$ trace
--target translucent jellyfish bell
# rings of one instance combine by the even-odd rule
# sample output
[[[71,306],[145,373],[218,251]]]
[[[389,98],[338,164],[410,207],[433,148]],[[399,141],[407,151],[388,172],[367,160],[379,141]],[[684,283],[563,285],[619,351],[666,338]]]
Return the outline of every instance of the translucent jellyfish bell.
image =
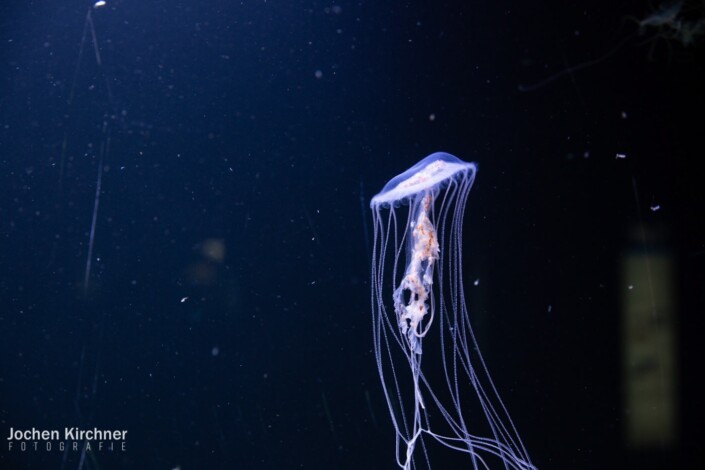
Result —
[[[431,437],[445,448],[466,452],[473,468],[535,469],[489,374],[475,337],[465,302],[462,269],[462,233],[465,207],[478,167],[447,153],[438,152],[430,155],[408,170],[394,178],[371,200],[374,228],[374,246],[372,264],[373,341],[378,370],[397,439],[396,461],[401,469],[429,468],[436,452],[425,437]],[[418,445],[423,451],[415,452]]]
[[[476,171],[476,164],[465,162],[452,155],[442,152],[437,152],[428,156],[412,167],[389,181],[384,187],[381,192],[371,199],[371,208],[379,207],[398,206],[426,193],[439,190],[446,186],[450,180],[469,172],[472,180]]]

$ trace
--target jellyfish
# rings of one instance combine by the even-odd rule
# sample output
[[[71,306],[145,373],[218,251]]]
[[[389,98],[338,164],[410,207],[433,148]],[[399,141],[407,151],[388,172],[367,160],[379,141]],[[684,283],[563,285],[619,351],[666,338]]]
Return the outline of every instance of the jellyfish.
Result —
[[[399,467],[406,470],[431,467],[431,458],[449,449],[466,453],[473,468],[535,469],[513,422],[491,378],[477,342],[466,303],[462,262],[463,219],[466,203],[477,172],[477,164],[465,162],[448,153],[438,152],[428,156],[406,171],[395,177],[371,200],[374,242],[371,274],[374,352],[378,371],[396,435],[396,460]]]

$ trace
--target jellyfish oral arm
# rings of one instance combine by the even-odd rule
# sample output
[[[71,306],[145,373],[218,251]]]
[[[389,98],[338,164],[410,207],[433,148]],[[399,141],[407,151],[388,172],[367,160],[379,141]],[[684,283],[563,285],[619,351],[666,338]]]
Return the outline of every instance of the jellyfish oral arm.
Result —
[[[423,195],[418,203],[414,205],[417,214],[407,227],[411,252],[404,275],[393,295],[395,312],[401,337],[405,338],[414,387],[414,435],[407,445],[407,459],[404,468],[409,468],[415,443],[422,430],[420,412],[425,407],[419,384],[421,369],[422,339],[428,332],[434,317],[434,307],[432,286],[434,265],[439,258],[439,246],[436,230],[431,219],[430,212],[433,206],[433,192],[428,192]],[[424,318],[428,315],[428,320],[423,324]],[[408,301],[404,298],[408,292]]]
[[[428,193],[423,196],[416,219],[412,220],[409,228],[412,247],[411,256],[403,278],[394,293],[394,303],[399,327],[403,336],[407,339],[411,354],[422,354],[422,348],[420,339],[426,334],[433,321],[433,303],[430,298],[432,294],[433,272],[434,265],[439,256],[439,248],[436,230],[429,216],[429,211],[433,201],[432,193]],[[423,319],[427,313],[431,316],[422,331],[419,331]],[[403,294],[408,291],[410,299],[406,303]]]

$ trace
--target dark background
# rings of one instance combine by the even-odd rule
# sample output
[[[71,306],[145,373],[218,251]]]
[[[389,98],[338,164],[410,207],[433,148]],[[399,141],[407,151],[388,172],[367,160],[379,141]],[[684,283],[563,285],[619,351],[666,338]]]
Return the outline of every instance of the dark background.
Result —
[[[95,453],[82,468],[394,468],[393,433],[372,352],[369,282],[369,199],[391,178],[433,151],[443,150],[480,165],[468,206],[464,245],[467,296],[482,301],[470,313],[484,325],[480,344],[499,390],[537,468],[697,468],[703,457],[695,434],[702,414],[696,382],[701,372],[705,269],[704,193],[701,173],[705,69],[702,37],[686,47],[668,28],[639,30],[637,22],[656,11],[645,2],[396,2],[115,0],[85,16],[92,2],[10,1],[0,5],[0,425],[3,442],[10,427],[49,429],[76,426],[129,429],[126,453]],[[679,425],[676,444],[661,450],[631,449],[625,441],[620,310],[626,286],[619,273],[622,254],[637,248],[631,234],[639,224],[659,232],[658,249],[670,254],[675,262]],[[2,444],[0,468],[77,468],[81,453],[10,452]],[[101,148],[107,142],[90,280],[84,281]],[[209,239],[226,248],[222,261],[203,255]],[[703,18],[702,6],[693,1],[683,13],[693,22]],[[531,93],[519,89],[568,70]],[[102,60],[97,63],[91,24]]]

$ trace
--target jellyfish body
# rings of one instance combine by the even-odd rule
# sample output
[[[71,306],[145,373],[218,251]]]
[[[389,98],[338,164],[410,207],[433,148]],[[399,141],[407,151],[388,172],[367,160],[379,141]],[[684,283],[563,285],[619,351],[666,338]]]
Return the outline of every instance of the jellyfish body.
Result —
[[[449,448],[467,453],[473,468],[493,468],[498,464],[508,469],[535,469],[490,376],[478,346],[465,302],[462,271],[462,231],[465,205],[477,171],[476,164],[465,162],[447,153],[438,152],[430,155],[405,172],[392,179],[371,201],[374,229],[372,272],[373,337],[376,362],[396,435],[397,465],[404,469],[430,467],[432,451],[424,438],[428,436]]]

